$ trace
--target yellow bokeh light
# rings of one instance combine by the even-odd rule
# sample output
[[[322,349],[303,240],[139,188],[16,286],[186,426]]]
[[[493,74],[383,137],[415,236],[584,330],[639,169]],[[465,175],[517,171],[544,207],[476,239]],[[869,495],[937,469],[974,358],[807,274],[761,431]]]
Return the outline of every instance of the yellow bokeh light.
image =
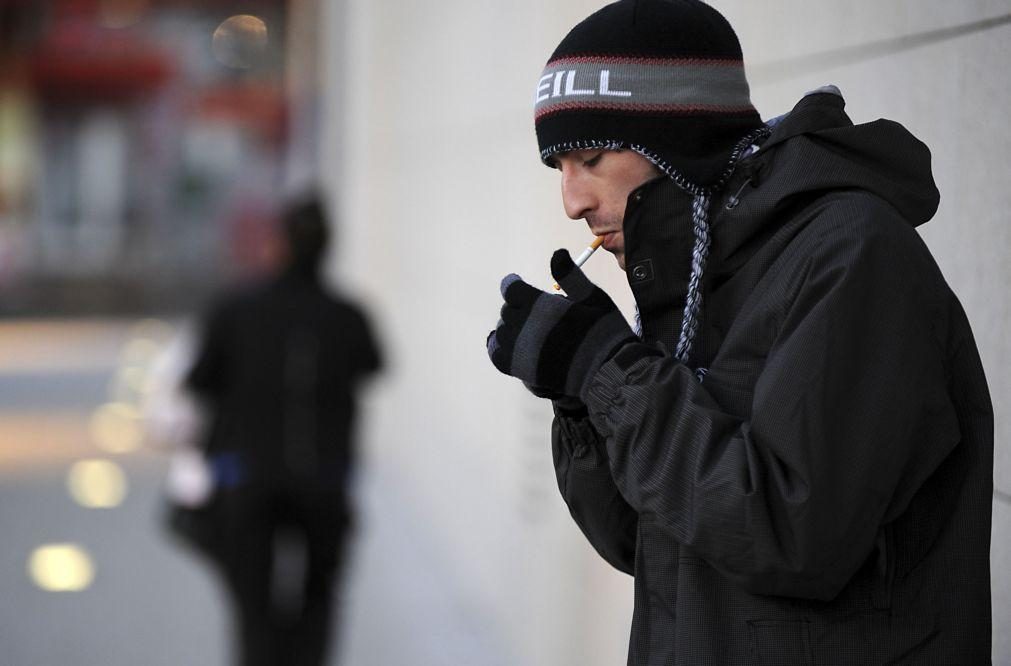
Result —
[[[126,477],[121,467],[112,462],[103,460],[82,460],[72,466],[67,476],[67,487],[72,498],[79,504],[87,508],[112,508],[120,505],[125,498],[128,486]]]
[[[119,371],[116,377],[116,383],[123,390],[134,394],[141,393],[148,382],[148,369],[141,366],[123,366]]]
[[[162,344],[149,337],[138,337],[130,340],[123,348],[121,355],[121,364],[130,366],[143,365],[150,362],[162,350]]]
[[[94,569],[91,558],[83,548],[74,544],[50,544],[38,548],[31,554],[28,564],[28,573],[34,584],[44,590],[54,592],[71,592],[83,590],[90,586],[94,578]]]
[[[114,402],[102,406],[95,411],[90,420],[90,434],[96,445],[103,450],[112,453],[123,453],[136,450],[141,444],[143,436],[142,426],[139,411],[134,407],[126,403]]]
[[[217,60],[226,66],[243,69],[251,67],[259,63],[265,54],[268,43],[268,30],[263,20],[253,15],[243,14],[229,17],[216,28],[212,37],[212,52]]]
[[[173,325],[164,320],[153,318],[145,318],[138,321],[131,326],[129,330],[130,337],[139,338],[147,338],[158,342],[163,341],[172,336],[174,329]]]

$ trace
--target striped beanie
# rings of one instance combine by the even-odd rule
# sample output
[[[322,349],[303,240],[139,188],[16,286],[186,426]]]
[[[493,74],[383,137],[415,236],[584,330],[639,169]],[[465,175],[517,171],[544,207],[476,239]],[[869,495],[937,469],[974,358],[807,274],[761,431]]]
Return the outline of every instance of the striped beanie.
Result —
[[[537,84],[535,104],[535,126],[542,161],[551,166],[551,156],[570,150],[594,148],[633,150],[647,158],[693,197],[693,220],[696,238],[688,297],[676,357],[687,359],[697,325],[701,296],[700,281],[709,249],[708,207],[713,194],[721,189],[743,151],[767,131],[752,104],[739,41],[727,19],[700,0],[619,0],[597,11],[573,28],[552,54]]]
[[[608,142],[641,147],[664,171],[678,171],[687,182],[703,187],[711,185],[723,174],[735,145],[747,134],[763,125],[751,102],[740,45],[731,25],[716,10],[697,0],[621,0],[599,10],[573,28],[555,50],[543,71],[536,90],[535,125],[542,161],[556,153],[579,148],[607,147]]]

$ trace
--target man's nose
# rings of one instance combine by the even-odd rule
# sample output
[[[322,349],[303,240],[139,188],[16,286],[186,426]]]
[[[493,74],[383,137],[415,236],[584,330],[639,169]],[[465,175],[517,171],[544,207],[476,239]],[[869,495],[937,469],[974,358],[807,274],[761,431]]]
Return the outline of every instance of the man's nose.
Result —
[[[583,219],[596,208],[597,202],[591,187],[575,170],[567,170],[563,169],[561,181],[561,193],[566,215],[573,220]]]

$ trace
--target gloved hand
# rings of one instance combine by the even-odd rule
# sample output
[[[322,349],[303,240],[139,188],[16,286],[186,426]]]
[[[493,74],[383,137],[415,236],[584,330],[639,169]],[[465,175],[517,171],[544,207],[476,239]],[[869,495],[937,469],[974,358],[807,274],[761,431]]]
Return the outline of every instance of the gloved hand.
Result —
[[[498,327],[487,337],[487,351],[494,365],[502,372],[520,379],[537,395],[558,400],[565,396],[581,398],[598,368],[624,345],[638,340],[609,296],[590,281],[574,263],[566,249],[555,251],[551,261],[551,273],[568,296],[549,294],[531,286],[514,274],[506,275],[501,284],[501,292],[505,302]]]

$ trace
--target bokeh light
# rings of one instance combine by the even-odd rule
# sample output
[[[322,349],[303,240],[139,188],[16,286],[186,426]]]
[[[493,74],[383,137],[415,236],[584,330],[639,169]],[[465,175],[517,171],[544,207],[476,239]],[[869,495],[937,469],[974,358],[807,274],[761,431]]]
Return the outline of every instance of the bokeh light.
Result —
[[[143,432],[141,420],[138,409],[132,405],[120,402],[112,402],[99,407],[92,416],[90,422],[90,434],[96,446],[105,451],[112,453],[124,453],[134,451],[140,447],[143,437]]]
[[[121,356],[121,363],[128,365],[134,365],[146,363],[152,359],[161,350],[161,344],[152,338],[146,337],[138,337],[130,340],[124,347]]]
[[[80,505],[87,508],[113,508],[120,505],[126,497],[128,486],[126,476],[120,466],[109,460],[80,460],[70,468],[67,477],[67,488],[72,498]]]
[[[268,30],[263,20],[253,15],[243,14],[229,17],[215,29],[212,39],[212,53],[217,60],[227,66],[240,69],[246,69],[254,66],[262,61],[268,42]]]
[[[138,393],[142,391],[146,383],[146,376],[147,374],[145,366],[126,366],[120,369],[118,380],[120,384],[125,388],[133,392]]]
[[[175,329],[172,324],[160,319],[154,318],[146,318],[140,320],[131,326],[129,334],[132,338],[138,338],[151,340],[157,343],[162,343],[173,335]]]
[[[49,544],[38,548],[31,554],[28,564],[28,573],[34,584],[44,590],[54,592],[72,592],[84,590],[90,586],[94,578],[94,568],[91,558],[83,548],[74,544]]]

